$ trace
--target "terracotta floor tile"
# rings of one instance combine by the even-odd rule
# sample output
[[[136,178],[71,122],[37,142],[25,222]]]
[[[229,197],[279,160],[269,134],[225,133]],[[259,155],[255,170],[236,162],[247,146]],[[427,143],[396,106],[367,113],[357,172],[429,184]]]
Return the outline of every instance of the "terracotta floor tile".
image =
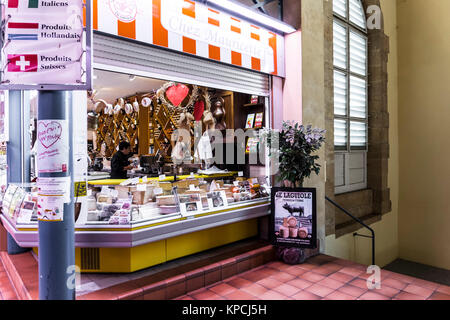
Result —
[[[360,288],[366,290],[368,289],[366,281],[358,278],[357,278],[347,283],[349,284]]]
[[[296,300],[320,300],[321,298],[321,297],[310,292],[303,290],[293,296],[291,297],[294,298]]]
[[[408,284],[399,280],[391,278],[387,278],[387,279],[381,281],[382,288],[383,286],[387,286],[400,290],[404,289]]]
[[[448,295],[437,291],[431,295],[428,299],[429,300],[450,300],[450,295]]]
[[[380,289],[376,289],[370,290],[385,296],[391,298],[397,295],[400,291],[400,290],[386,286],[384,286],[382,285]]]
[[[303,279],[297,278],[292,280],[291,280],[286,283],[293,286],[294,286],[300,289],[305,289],[313,284],[313,283]]]
[[[222,283],[224,282],[217,284],[210,287],[208,289],[215,293],[219,295],[224,296],[236,290],[236,288],[226,283]]]
[[[338,271],[328,276],[328,278],[330,278],[341,282],[346,283],[356,278],[351,275],[344,273]]]
[[[241,290],[246,292],[256,297],[258,297],[271,289],[269,289],[257,283],[254,283],[249,286],[242,288]]]
[[[440,285],[436,290],[439,292],[449,295],[450,295],[450,286],[442,285]]]
[[[358,300],[389,300],[391,299],[383,295],[377,293],[372,290],[365,293],[358,298]]]
[[[339,291],[335,291],[330,294],[326,296],[326,299],[331,300],[355,300],[356,298],[356,297],[349,295]]]
[[[242,290],[237,290],[225,296],[228,300],[254,300],[256,297]]]
[[[426,299],[422,297],[417,295],[406,292],[401,292],[393,298],[400,300],[424,300]]]
[[[214,292],[206,289],[203,292],[195,294],[190,294],[188,295],[192,297],[196,300],[219,300],[222,298]]]
[[[324,267],[325,267],[336,272],[344,268],[343,266],[338,264],[334,262],[329,262],[331,263],[327,263],[321,266]]]
[[[301,289],[295,286],[291,285],[285,283],[273,289],[274,290],[284,295],[289,297],[294,295],[303,289]]]
[[[416,278],[409,276],[401,274],[395,273],[393,273],[390,277],[390,278],[402,281],[402,282],[409,283],[407,284],[414,282],[414,281]]]
[[[286,296],[276,291],[270,290],[260,296],[259,298],[262,300],[285,300],[286,298]]]
[[[271,278],[267,278],[259,281],[257,283],[267,288],[268,289],[272,289],[283,284],[283,283],[275,279]]]
[[[338,270],[342,273],[344,273],[350,275],[354,277],[356,277],[363,273],[364,273],[364,271],[357,269],[353,267],[345,267],[340,270]]]
[[[251,270],[241,274],[240,277],[241,277],[248,280],[252,282],[256,282],[267,277],[267,273],[263,272],[265,271],[261,269],[256,271]],[[275,273],[278,274],[280,274],[280,272]]]
[[[280,272],[280,273],[272,275],[271,278],[273,278],[281,282],[286,282],[295,278],[295,276],[291,274],[284,272]]]
[[[314,284],[306,289],[305,290],[321,297],[324,297],[328,295],[335,290],[318,284]]]
[[[335,290],[343,286],[345,284],[341,282],[330,278],[326,278],[322,280],[317,283],[319,284]]]
[[[279,261],[274,261],[276,262],[272,262],[266,265],[268,267],[277,270],[282,271],[292,266],[286,264]]]
[[[433,282],[428,281],[421,279],[415,279],[412,284],[414,284],[421,287],[435,291],[433,290],[436,290],[440,285],[440,284]]]
[[[412,284],[409,285],[403,289],[403,291],[414,294],[420,296],[424,297],[425,299],[429,297],[430,297],[433,292],[434,291],[426,288],[425,288]]]
[[[284,271],[295,276],[299,276],[307,272],[309,272],[308,271],[297,266],[293,266],[287,269]]]
[[[234,278],[225,282],[225,283],[238,289],[248,286],[252,284],[252,282],[240,277],[236,277]]]
[[[314,269],[318,268],[318,266],[313,264],[308,263],[304,263],[299,265],[298,266],[298,267],[304,269],[308,271],[310,271]]]
[[[311,271],[306,273],[305,273],[298,278],[302,279],[315,283],[320,281],[326,278],[324,277],[326,276],[320,275]]]
[[[319,267],[315,269],[314,268],[314,272],[322,275],[327,276],[335,272],[335,270],[330,269],[324,266],[321,266]]]

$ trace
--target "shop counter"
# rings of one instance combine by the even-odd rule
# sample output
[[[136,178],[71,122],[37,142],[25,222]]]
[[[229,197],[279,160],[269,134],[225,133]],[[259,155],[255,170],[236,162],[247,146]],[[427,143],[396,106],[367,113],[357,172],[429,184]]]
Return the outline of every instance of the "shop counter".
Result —
[[[132,272],[171,260],[258,235],[258,218],[270,215],[270,202],[268,198],[260,199],[234,204],[220,210],[201,212],[187,217],[177,213],[156,219],[151,219],[122,226],[91,223],[76,226],[75,238],[76,254],[76,260],[82,272]],[[8,217],[1,215],[1,219],[5,227],[20,246],[38,248],[38,234],[37,223],[25,224],[13,224]]]

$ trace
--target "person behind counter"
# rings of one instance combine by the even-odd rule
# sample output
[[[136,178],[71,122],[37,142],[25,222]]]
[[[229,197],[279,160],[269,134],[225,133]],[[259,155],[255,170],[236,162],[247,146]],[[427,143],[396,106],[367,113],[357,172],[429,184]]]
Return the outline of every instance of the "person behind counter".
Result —
[[[127,141],[123,141],[119,143],[119,150],[113,156],[111,160],[111,179],[127,179],[127,170],[131,170],[135,167],[131,164],[130,164],[128,159],[133,156],[132,155],[130,143],[126,142]]]

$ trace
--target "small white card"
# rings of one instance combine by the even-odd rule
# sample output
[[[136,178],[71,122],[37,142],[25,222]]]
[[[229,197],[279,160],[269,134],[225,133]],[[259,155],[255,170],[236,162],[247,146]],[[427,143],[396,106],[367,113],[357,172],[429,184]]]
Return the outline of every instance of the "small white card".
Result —
[[[241,177],[243,176],[243,172],[241,170],[239,173],[238,171],[238,176]]]
[[[163,189],[159,187],[158,188],[154,188],[153,192],[155,196],[156,195],[160,195],[163,194]]]
[[[159,180],[165,180],[166,179],[166,175],[164,173],[163,175],[159,175]]]
[[[145,184],[137,184],[137,191],[146,191],[147,187],[147,185]]]
[[[145,175],[142,179],[143,183],[147,183],[148,181],[148,177],[146,176]]]
[[[208,205],[210,210],[216,210],[227,207],[229,205],[228,204],[225,191],[215,191],[207,193],[207,197]]]

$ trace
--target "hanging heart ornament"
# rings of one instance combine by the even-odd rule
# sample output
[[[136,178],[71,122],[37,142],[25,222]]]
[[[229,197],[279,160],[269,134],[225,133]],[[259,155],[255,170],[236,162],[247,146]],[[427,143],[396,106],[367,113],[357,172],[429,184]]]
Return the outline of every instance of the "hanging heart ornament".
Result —
[[[175,84],[167,89],[166,92],[167,99],[176,107],[178,107],[181,103],[186,98],[189,93],[189,89],[186,85],[182,84]]]

